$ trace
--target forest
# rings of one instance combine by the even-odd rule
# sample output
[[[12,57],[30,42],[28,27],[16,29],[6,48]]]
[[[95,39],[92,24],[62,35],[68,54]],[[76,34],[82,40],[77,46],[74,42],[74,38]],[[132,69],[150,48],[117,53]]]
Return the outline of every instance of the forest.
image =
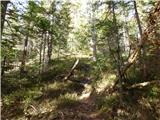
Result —
[[[160,120],[160,0],[1,0],[1,63],[1,97],[0,101],[1,109],[1,119],[4,120]]]

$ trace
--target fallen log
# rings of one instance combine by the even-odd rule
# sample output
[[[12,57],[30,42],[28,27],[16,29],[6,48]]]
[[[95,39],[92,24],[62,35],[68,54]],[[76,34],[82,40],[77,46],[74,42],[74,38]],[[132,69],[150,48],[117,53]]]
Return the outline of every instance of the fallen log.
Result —
[[[134,84],[126,88],[126,89],[130,90],[128,89],[141,88],[151,85],[156,84],[160,84],[160,80],[152,80],[154,81],[149,81],[140,83]]]
[[[79,63],[79,59],[77,59],[70,71],[67,75],[68,76],[64,77],[64,80],[70,79],[69,78],[72,74],[74,70],[78,64]]]

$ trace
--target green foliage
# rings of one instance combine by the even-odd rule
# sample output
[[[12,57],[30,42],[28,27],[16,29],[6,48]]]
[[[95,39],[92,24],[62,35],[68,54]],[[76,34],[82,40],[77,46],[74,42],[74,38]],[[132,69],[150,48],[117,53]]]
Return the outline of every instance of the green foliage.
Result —
[[[153,101],[154,98],[158,98],[159,96],[159,87],[157,87],[156,85],[152,87],[148,93],[148,97],[152,99]]]
[[[47,26],[50,26],[50,21],[48,20],[44,17],[37,17],[37,22],[36,23],[39,28],[45,31],[46,31],[50,28]]]
[[[25,7],[21,4],[13,2],[7,10],[1,44],[1,56],[2,70],[6,70],[2,81],[2,93],[3,109],[10,118],[6,118],[4,119],[17,119],[18,114],[14,115],[9,115],[14,111],[14,107],[24,112],[27,111],[29,106],[34,103],[38,104],[39,110],[36,117],[31,115],[31,119],[37,118],[38,119],[43,116],[56,113],[56,119],[65,118],[66,113],[62,113],[64,109],[71,111],[73,107],[77,112],[82,112],[84,106],[87,117],[84,115],[86,119],[94,119],[91,114],[97,110],[104,112],[108,115],[108,111],[114,116],[113,119],[118,119],[126,115],[131,116],[123,109],[130,107],[134,103],[139,103],[133,105],[137,109],[141,109],[139,106],[144,98],[151,103],[159,103],[159,88],[157,85],[147,86],[142,89],[135,88],[134,90],[124,90],[123,92],[119,90],[119,86],[112,90],[114,83],[118,78],[117,71],[122,70],[128,65],[129,57],[137,47],[139,42],[138,28],[134,16],[134,10],[133,1],[96,1],[93,3],[86,3],[87,9],[86,11],[81,10],[84,6],[74,1],[77,6],[66,0],[51,0],[53,1],[44,0],[38,1],[28,0]],[[147,81],[150,80],[159,79],[159,60],[158,56],[159,48],[159,23],[158,15],[154,17],[148,23],[146,11],[148,13],[153,6],[154,1],[137,1],[137,5],[142,27],[150,30],[150,24],[153,30],[149,31],[144,42],[145,43],[144,47],[146,51],[146,56],[141,58],[145,60],[147,68]],[[140,64],[141,60],[138,58],[132,66],[128,68],[126,73],[127,81],[124,81],[127,87],[137,83],[144,82],[143,75],[143,68]],[[94,45],[91,43],[93,31],[96,33],[96,61],[91,60]],[[80,60],[76,67],[72,72],[71,70],[75,62],[76,58]],[[19,68],[23,67],[23,63],[25,68],[24,72],[25,76],[21,76]],[[71,75],[65,82],[64,79],[70,71],[71,71]],[[51,54],[51,59],[55,60],[49,60],[49,54]],[[79,115],[78,115],[73,119],[78,119]],[[155,12],[150,12],[150,18],[153,13]],[[125,50],[128,45],[129,51]],[[79,15],[79,11],[84,13]],[[19,5],[23,8],[20,10]],[[18,108],[20,104],[22,108]],[[156,17],[158,20],[154,21]],[[125,40],[125,33],[127,34]],[[44,71],[43,68],[47,67]],[[62,112],[61,116],[58,115]]]
[[[107,74],[104,72],[111,71],[113,70],[113,64],[112,66],[110,62],[108,58],[107,60],[104,56],[103,58],[103,55],[97,55],[97,59],[95,63],[94,61],[92,64],[94,67],[94,71],[93,69],[92,73],[95,77],[97,81],[98,80],[102,79],[104,73]]]
[[[143,78],[142,74],[143,76],[142,71],[139,70],[141,69],[134,69],[133,67],[128,71],[127,76],[127,77],[130,79],[126,81],[126,84],[132,85],[131,84],[139,83],[143,82],[143,81],[142,77]]]
[[[84,25],[82,25],[80,29],[77,30],[74,34],[75,40],[77,40],[73,42],[75,43],[70,45],[73,45],[71,47],[71,51],[72,49],[76,51],[80,51],[86,53],[90,52],[89,51],[89,41],[90,43],[89,37],[88,26]],[[76,48],[73,48],[74,47]]]
[[[3,100],[3,104],[6,105],[11,105],[17,101],[19,100],[23,101],[24,104],[29,105],[29,103],[30,103],[35,99],[42,95],[42,93],[40,89],[36,87],[35,87],[31,89],[23,89],[19,91],[17,91],[11,94],[4,97]]]
[[[78,98],[77,94],[68,94],[68,93],[64,95],[59,97],[57,100],[57,104],[56,102],[57,106],[58,109],[70,108],[77,105],[78,104],[79,104]]]
[[[97,107],[100,109],[106,109],[110,107],[111,106],[112,106],[118,102],[118,97],[115,95],[111,96],[98,96],[96,99]]]

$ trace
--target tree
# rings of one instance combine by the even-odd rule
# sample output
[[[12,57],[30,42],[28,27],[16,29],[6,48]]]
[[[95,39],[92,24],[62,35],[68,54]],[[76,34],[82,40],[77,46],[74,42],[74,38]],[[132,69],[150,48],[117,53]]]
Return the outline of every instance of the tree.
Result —
[[[143,34],[140,20],[139,15],[137,9],[136,1],[133,1],[134,5],[135,13],[136,18],[139,31],[140,36],[139,43],[140,48],[141,46],[142,51],[142,55],[141,59],[143,66],[142,70],[143,68],[143,79],[145,80],[147,76],[146,73],[147,75],[146,71],[145,58],[146,54],[145,56],[146,52],[145,54],[145,47],[144,43],[145,45],[144,41],[142,44],[142,36]]]
[[[34,17],[36,17],[37,12],[35,8],[39,6],[33,1],[29,1],[28,4],[29,4],[28,8],[28,12],[27,10],[26,14],[23,15],[24,22],[26,22],[25,26],[24,30],[25,29],[23,34],[24,34],[25,37],[24,42],[23,54],[22,55],[21,61],[20,74],[22,74],[26,73],[25,65],[26,63],[27,52],[28,44],[29,40],[30,32],[33,28],[33,24],[31,27],[32,22],[34,22]]]
[[[90,43],[92,52],[92,55],[93,61],[96,61],[97,51],[97,47],[96,49],[97,45],[96,38],[97,40],[96,36],[97,38],[96,31],[96,26],[95,28],[96,20],[96,14],[95,16],[96,7],[93,2],[93,0],[91,0],[89,4],[88,2],[89,6],[89,8],[92,8],[88,11],[90,12],[89,15],[90,13],[89,23],[91,26],[90,30],[91,29],[90,31],[91,35],[91,39]]]
[[[120,72],[122,72],[121,69],[122,64],[121,63],[121,57],[120,53],[121,55],[120,51],[121,52],[120,48],[120,44],[118,32],[117,22],[115,12],[115,4],[117,4],[113,1],[110,3],[112,7],[110,8],[112,8],[113,22],[113,30],[115,34],[113,34],[113,39],[115,40],[116,44],[116,59],[117,69],[119,82],[122,88],[122,83],[124,80],[125,79],[123,74]]]
[[[10,1],[9,0],[7,1],[1,1],[1,34],[2,34],[5,20],[6,12],[8,3],[10,3]]]
[[[16,49],[14,49],[15,46],[18,42],[20,37],[19,34],[19,30],[18,32],[19,27],[17,23],[17,10],[12,3],[9,9],[7,9],[7,4],[11,2],[7,1],[1,1],[1,10],[2,14],[1,15],[2,19],[1,24],[1,41],[2,39],[1,44],[1,66],[2,64],[1,72],[2,78],[3,78],[5,71],[12,69],[11,64],[12,64],[14,60],[12,59],[15,59],[15,54],[19,51]],[[4,24],[5,20],[7,24]],[[3,29],[4,28],[6,29]]]

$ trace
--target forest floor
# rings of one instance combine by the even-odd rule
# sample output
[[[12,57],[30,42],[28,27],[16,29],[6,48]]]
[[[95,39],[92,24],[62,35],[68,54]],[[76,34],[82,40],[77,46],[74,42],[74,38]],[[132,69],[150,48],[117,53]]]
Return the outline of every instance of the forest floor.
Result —
[[[139,90],[127,91],[123,93],[120,93],[119,90],[113,91],[106,91],[112,87],[115,81],[116,77],[114,71],[109,69],[109,64],[107,69],[100,69],[100,71],[96,71],[94,63],[92,63],[90,59],[86,58],[81,58],[79,63],[69,79],[64,81],[63,78],[68,74],[72,67],[76,59],[72,58],[73,59],[66,59],[54,60],[47,71],[40,75],[38,75],[37,68],[28,66],[28,72],[26,76],[19,78],[19,72],[13,71],[10,73],[6,73],[2,82],[2,111],[1,109],[2,116],[2,120],[159,120],[160,118],[160,87],[156,85],[152,91],[153,92],[147,92],[148,88],[145,88],[146,93],[144,90]]]

